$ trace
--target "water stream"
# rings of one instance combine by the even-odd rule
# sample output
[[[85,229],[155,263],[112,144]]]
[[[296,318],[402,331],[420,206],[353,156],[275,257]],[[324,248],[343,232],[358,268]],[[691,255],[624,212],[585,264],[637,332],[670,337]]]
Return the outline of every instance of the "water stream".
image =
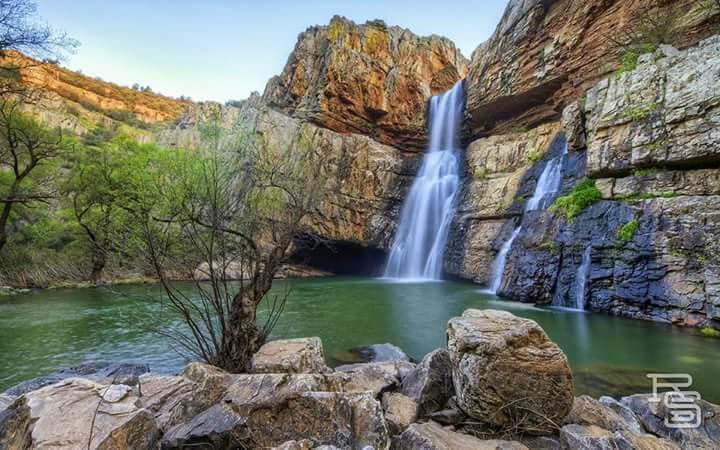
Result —
[[[537,182],[532,196],[527,202],[525,206],[525,212],[541,209],[545,209],[560,189],[562,177],[562,167],[564,159],[568,151],[568,147],[566,142],[562,153],[547,162]],[[515,240],[522,230],[522,223],[513,232],[510,238],[504,243],[496,257],[493,267],[493,275],[490,286],[489,292],[496,295],[502,284],[507,257]]]
[[[449,229],[453,216],[455,201],[459,190],[460,170],[459,158],[460,150],[460,142],[459,137],[465,100],[463,82],[459,81],[450,91],[430,99],[429,113],[430,125],[430,144],[419,171],[403,207],[398,230],[391,249],[385,273],[385,278],[396,278],[410,280],[437,280],[441,278],[443,259]]]
[[[581,265],[578,268],[575,280],[575,308],[579,310],[584,310],[585,290],[591,262],[591,252],[592,248],[589,244],[583,253]]]

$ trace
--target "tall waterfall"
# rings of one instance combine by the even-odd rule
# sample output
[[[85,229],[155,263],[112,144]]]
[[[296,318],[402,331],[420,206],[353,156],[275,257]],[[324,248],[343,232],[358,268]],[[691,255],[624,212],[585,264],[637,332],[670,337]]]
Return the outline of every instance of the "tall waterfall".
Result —
[[[459,164],[460,142],[459,136],[465,101],[464,84],[461,80],[448,92],[431,98],[429,108],[429,125],[430,142],[428,150],[402,210],[399,227],[392,246],[384,277],[423,280],[436,280],[441,278],[444,252],[459,186]]]
[[[537,182],[533,195],[526,204],[525,211],[526,212],[538,209],[544,209],[551,198],[559,192],[562,178],[562,167],[565,156],[568,152],[568,147],[566,142],[563,151],[563,152],[549,161],[545,166]],[[490,292],[496,294],[501,286],[508,253],[511,249],[514,242],[522,230],[522,224],[513,231],[510,238],[504,243],[495,259],[493,266],[493,276],[490,285]]]

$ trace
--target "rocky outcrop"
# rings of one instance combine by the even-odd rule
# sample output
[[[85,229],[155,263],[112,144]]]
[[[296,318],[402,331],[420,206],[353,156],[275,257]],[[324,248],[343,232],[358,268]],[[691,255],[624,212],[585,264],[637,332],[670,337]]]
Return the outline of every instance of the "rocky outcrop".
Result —
[[[462,316],[449,320],[447,336],[453,379],[458,405],[468,415],[484,423],[504,429],[522,430],[532,433],[550,432],[570,411],[573,401],[572,376],[566,356],[533,320],[519,318],[507,312],[487,310],[466,310]]]
[[[321,340],[317,337],[305,338],[278,340],[271,341],[263,345],[253,357],[251,370],[255,373],[322,373],[328,371],[326,364]]]
[[[393,448],[400,450],[527,450],[527,447],[518,442],[495,440],[481,440],[472,436],[448,430],[433,422],[419,424],[414,424],[394,440],[393,444]]]
[[[412,180],[418,160],[415,156],[403,153],[363,135],[338,133],[289,116],[266,107],[259,98],[255,97],[242,104],[240,108],[207,103],[190,108],[177,127],[167,130],[160,135],[159,142],[165,146],[192,147],[200,143],[200,126],[210,120],[216,120],[227,132],[227,139],[232,139],[244,134],[257,133],[263,136],[265,145],[278,148],[305,147],[320,149],[323,156],[325,188],[315,213],[308,218],[305,225],[313,232],[329,240],[341,242],[353,242],[363,247],[385,248],[389,245],[402,202]]]
[[[566,358],[535,323],[504,312],[469,310],[448,324],[448,349],[439,349],[426,356],[417,371],[407,360],[349,365],[341,371],[298,373],[293,365],[280,365],[277,370],[292,373],[231,374],[201,363],[190,363],[180,375],[142,374],[133,386],[73,377],[26,393],[16,398],[0,396],[10,406],[0,412],[0,448],[14,450],[51,448],[60,449],[189,448],[271,448],[307,450],[315,448],[480,449],[664,449],[716,448],[720,442],[719,406],[697,400],[703,418],[700,429],[672,429],[664,424],[669,411],[648,395],[634,395],[618,401],[604,396],[598,401],[585,396],[573,400]],[[429,371],[437,371],[447,364],[452,364],[455,385],[451,384],[443,410],[421,417],[418,402],[400,392]],[[430,376],[424,379],[438,382],[446,377]],[[511,428],[502,418],[516,420]],[[473,417],[456,410],[457,404]]]
[[[622,41],[625,34],[637,27],[637,19],[650,14],[659,17],[673,17],[672,44],[682,47],[691,46],[719,29],[717,16],[720,11],[712,2],[697,2],[689,0],[666,2],[592,0],[588,1],[560,0],[514,0],[509,2],[504,15],[493,36],[473,53],[467,80],[468,97],[467,106],[469,117],[468,126],[473,137],[491,132],[502,133],[519,124],[531,127],[546,121],[558,119],[565,106],[580,97],[586,90],[619,66]]]
[[[336,15],[327,26],[312,27],[300,35],[297,44],[281,74],[269,81],[262,98],[271,106],[296,118],[308,120],[324,128],[343,133],[359,133],[399,149],[419,151],[425,147],[426,135],[425,119],[426,101],[432,95],[443,92],[466,75],[466,61],[451,41],[437,36],[419,37],[405,29],[388,26],[380,20],[359,25]]]

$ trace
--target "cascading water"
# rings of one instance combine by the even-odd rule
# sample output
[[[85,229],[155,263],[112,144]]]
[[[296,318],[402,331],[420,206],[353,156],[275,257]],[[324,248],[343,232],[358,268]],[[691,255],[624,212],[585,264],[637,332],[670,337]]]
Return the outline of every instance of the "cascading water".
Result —
[[[392,246],[384,277],[423,280],[436,280],[441,278],[443,259],[450,224],[459,187],[460,171],[459,157],[460,149],[459,135],[465,101],[464,84],[461,80],[449,91],[430,100],[429,116],[430,122],[430,145],[402,210],[399,227]]]
[[[525,208],[525,212],[539,209],[543,209],[547,206],[546,202],[559,192],[562,178],[561,174],[563,162],[568,150],[568,146],[566,142],[562,154],[550,160],[545,166],[538,180],[533,195],[526,204]],[[515,240],[522,230],[522,224],[514,230],[512,235],[502,246],[495,260],[493,267],[493,276],[490,286],[490,292],[496,295],[502,283],[507,256]]]
[[[584,310],[585,291],[591,262],[591,251],[592,247],[588,246],[583,253],[581,264],[576,272],[575,285],[575,309]]]
[[[544,202],[559,191],[561,182],[561,171],[564,157],[567,153],[567,145],[566,143],[563,153],[549,161],[546,165],[538,180],[533,196],[529,199],[524,210],[528,211],[540,209],[544,209],[546,206]]]

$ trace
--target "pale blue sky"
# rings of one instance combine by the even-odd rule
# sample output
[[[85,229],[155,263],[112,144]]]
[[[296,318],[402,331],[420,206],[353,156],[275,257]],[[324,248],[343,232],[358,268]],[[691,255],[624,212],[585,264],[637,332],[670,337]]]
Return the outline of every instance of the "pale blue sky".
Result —
[[[253,90],[262,91],[267,80],[281,71],[296,42],[297,35],[311,25],[328,23],[333,14],[343,15],[359,23],[378,18],[391,25],[401,25],[420,35],[439,34],[451,38],[466,56],[491,35],[504,10],[507,0],[422,0],[410,1],[382,0],[258,0],[254,1],[188,0],[36,0],[43,20],[81,42],[80,48],[63,63],[66,67],[124,85],[136,83],[150,86],[156,91],[172,96],[189,95],[195,100],[224,100],[246,98]]]

